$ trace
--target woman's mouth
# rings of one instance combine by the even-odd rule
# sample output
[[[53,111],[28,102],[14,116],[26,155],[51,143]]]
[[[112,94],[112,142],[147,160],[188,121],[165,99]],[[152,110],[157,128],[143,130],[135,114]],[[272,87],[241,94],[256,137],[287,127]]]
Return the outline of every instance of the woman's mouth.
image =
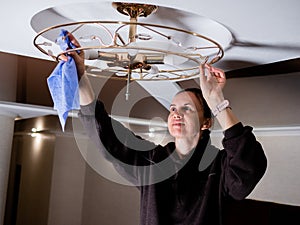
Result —
[[[180,127],[184,125],[184,123],[180,122],[176,122],[171,125],[174,127]]]

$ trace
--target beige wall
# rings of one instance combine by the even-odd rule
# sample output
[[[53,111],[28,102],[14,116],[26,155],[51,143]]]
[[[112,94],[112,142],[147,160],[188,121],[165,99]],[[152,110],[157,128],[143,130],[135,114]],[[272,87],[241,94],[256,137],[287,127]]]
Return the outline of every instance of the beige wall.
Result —
[[[232,79],[228,80],[224,95],[231,101],[231,105],[234,111],[243,123],[254,127],[254,131],[257,137],[262,144],[266,153],[268,160],[268,168],[264,177],[249,198],[260,200],[300,206],[300,174],[296,171],[300,171],[300,87],[300,73],[287,74],[265,77]],[[216,122],[214,129],[217,131],[214,135],[215,143],[220,146],[220,141],[222,134],[218,132],[219,127]]]
[[[118,224],[129,225],[138,224],[139,218],[139,197],[137,188],[118,184],[105,178],[92,168],[92,164],[86,162],[82,152],[77,145],[78,137],[75,139],[68,122],[67,130],[64,134],[60,130],[58,119],[54,116],[47,116],[36,118],[16,121],[13,154],[11,166],[11,175],[9,196],[8,200],[12,201],[15,178],[16,164],[21,166],[21,174],[18,204],[16,219],[18,225],[38,225],[42,224],[55,225],[97,225],[101,224],[110,225],[114,225]],[[39,124],[44,124],[45,132],[37,134],[31,134],[31,128]],[[80,134],[84,141],[90,140]],[[13,219],[6,218],[7,223],[12,221]],[[109,164],[107,170],[113,169]],[[12,213],[9,208],[7,212]],[[11,201],[9,206],[12,207]]]
[[[15,56],[10,54],[5,54],[0,52],[0,69],[1,67],[0,76],[0,101],[15,101],[17,95],[16,91],[17,87],[17,83],[18,67],[17,68],[18,61],[18,57]]]
[[[48,225],[62,225],[67,224],[78,225],[82,225],[82,211],[85,183],[85,175],[86,165],[79,152],[77,149],[74,139],[69,137],[56,136],[55,142],[53,166],[50,198],[49,211]]]
[[[29,135],[21,135],[23,136],[16,135],[14,139],[14,151],[16,151],[16,164],[21,165],[21,171],[18,202],[16,224],[19,225],[39,225],[44,223],[48,217],[48,210],[51,182],[52,167],[54,148],[54,137],[51,135],[47,135],[32,137]]]

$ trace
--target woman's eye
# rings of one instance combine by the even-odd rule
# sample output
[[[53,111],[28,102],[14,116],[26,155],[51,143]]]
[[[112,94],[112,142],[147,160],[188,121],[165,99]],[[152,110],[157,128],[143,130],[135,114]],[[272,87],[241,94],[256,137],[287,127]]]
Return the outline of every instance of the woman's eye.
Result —
[[[175,107],[171,107],[170,110],[170,112],[175,112],[176,110],[176,108]]]

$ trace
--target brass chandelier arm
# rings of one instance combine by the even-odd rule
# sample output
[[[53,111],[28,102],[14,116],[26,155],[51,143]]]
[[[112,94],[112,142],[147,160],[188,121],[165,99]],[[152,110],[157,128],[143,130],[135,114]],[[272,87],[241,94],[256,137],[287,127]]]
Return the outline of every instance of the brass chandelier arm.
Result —
[[[140,75],[138,76],[140,77],[134,77],[130,76],[130,81],[138,81],[136,80],[150,81],[167,80],[176,81],[182,79],[188,79],[191,77],[190,76],[185,76],[181,74],[184,72],[191,71],[191,76],[195,76],[198,75],[198,67],[192,67],[194,68],[183,69],[165,70],[161,70],[159,74],[150,74],[150,73],[146,71],[140,72],[135,72]],[[128,70],[126,69],[107,69],[99,70],[98,68],[88,67],[86,71],[86,74],[93,77],[105,78],[110,77],[110,79],[117,80],[122,80],[126,79],[128,82]],[[118,76],[115,74],[120,73],[125,74],[122,76]],[[172,74],[173,76],[174,77],[170,78],[169,74]],[[93,70],[95,69],[96,71]]]
[[[48,55],[48,52],[44,50],[41,46],[42,45],[37,42],[37,39],[47,32],[51,30],[52,30],[69,26],[79,25],[77,29],[73,29],[76,31],[82,27],[83,25],[96,24],[118,24],[122,26],[116,29],[115,34],[119,35],[118,31],[124,27],[121,25],[138,25],[145,27],[149,29],[149,26],[159,28],[165,29],[172,30],[194,36],[205,40],[211,43],[216,46],[201,47],[197,47],[197,49],[214,48],[220,49],[219,50],[218,56],[219,55],[221,59],[224,55],[224,51],[221,45],[215,41],[207,37],[202,35],[195,32],[189,31],[183,29],[161,25],[155,24],[150,24],[137,22],[115,21],[83,21],[81,22],[74,22],[63,24],[56,25],[46,28],[38,33],[35,37],[33,41],[34,45],[43,53],[47,55]],[[169,39],[170,37],[154,30],[154,31],[155,32]],[[107,46],[110,47],[115,46],[113,45],[111,46]],[[153,32],[153,29],[150,28],[152,30]]]
[[[35,46],[43,53],[58,61],[61,55],[65,54],[71,51],[87,51],[92,50],[97,52],[98,56],[97,60],[101,60],[109,66],[114,64],[122,69],[128,68],[132,68],[131,77],[121,76],[116,78],[131,80],[177,80],[191,78],[197,75],[198,71],[197,66],[201,63],[213,64],[220,60],[224,55],[224,51],[219,43],[203,35],[183,29],[156,24],[143,23],[137,22],[133,18],[131,22],[121,21],[92,21],[74,22],[56,25],[49,27],[39,32],[33,40]],[[69,28],[75,37],[77,33],[80,33],[82,29],[94,27],[97,24],[97,28],[105,31],[105,33],[111,41],[106,46],[102,41],[102,37],[98,37],[100,45],[85,46],[64,51],[54,54],[51,49],[46,50],[51,44],[47,42],[43,42],[39,43],[38,40],[43,37],[47,37],[47,34],[56,30]],[[157,74],[151,74],[146,68],[151,68],[151,65],[165,65],[164,58],[171,55],[174,58],[183,61],[190,62],[187,68],[179,69],[175,67],[170,69],[160,68]],[[198,40],[200,44],[195,43],[195,46],[182,46],[182,43],[174,39],[174,35],[170,35],[167,33],[183,34]],[[153,38],[160,38],[176,48],[170,50],[162,49],[156,46],[152,46]],[[136,69],[132,67],[134,60],[138,60],[137,62],[145,65]],[[138,52],[133,61],[130,60],[129,50]],[[151,32],[147,34],[138,34],[137,27]],[[109,30],[112,26],[116,27],[113,31]],[[112,67],[105,70],[114,71]],[[205,55],[207,50],[210,55]],[[145,45],[150,45],[150,47],[145,47]],[[190,66],[191,62],[194,66]],[[95,76],[103,76],[99,74]],[[128,29],[128,32],[123,33]],[[126,41],[126,34],[128,37]],[[112,76],[114,79],[116,76]]]

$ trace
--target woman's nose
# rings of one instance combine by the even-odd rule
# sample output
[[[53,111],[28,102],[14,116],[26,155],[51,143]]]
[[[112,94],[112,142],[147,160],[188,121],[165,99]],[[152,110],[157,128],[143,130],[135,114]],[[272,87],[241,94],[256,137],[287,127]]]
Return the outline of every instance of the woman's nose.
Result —
[[[182,115],[177,111],[173,113],[173,118],[177,119],[181,119],[182,117]]]

